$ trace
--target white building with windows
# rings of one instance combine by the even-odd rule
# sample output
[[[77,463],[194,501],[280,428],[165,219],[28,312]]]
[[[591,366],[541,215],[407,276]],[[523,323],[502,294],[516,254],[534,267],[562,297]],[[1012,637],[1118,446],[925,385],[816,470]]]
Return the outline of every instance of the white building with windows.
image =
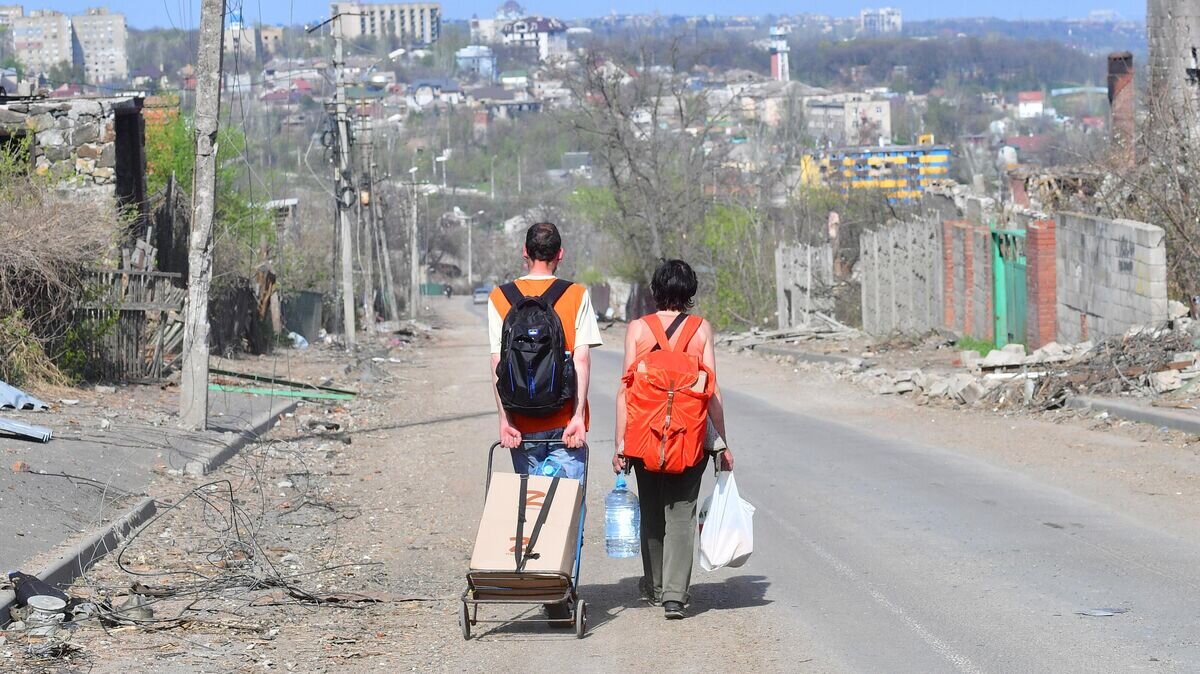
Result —
[[[442,14],[440,3],[380,3],[336,2],[331,4],[330,16],[344,15],[337,19],[342,37],[349,39],[361,37],[398,37],[404,44],[419,45],[431,45],[439,40]]]
[[[544,62],[555,60],[566,56],[568,52],[567,29],[564,23],[558,19],[538,16],[532,16],[519,19],[505,24],[501,30],[503,45],[536,50],[540,60]]]
[[[25,67],[27,76],[44,74],[57,65],[64,63],[73,64],[72,34],[71,19],[63,13],[50,10],[35,10],[24,16],[16,16],[12,18],[11,30],[14,56]]]
[[[860,31],[867,35],[877,35],[898,34],[902,32],[902,14],[900,9],[888,7],[874,9],[863,9],[860,13]]]
[[[124,80],[128,78],[128,62],[126,46],[127,30],[124,14],[111,13],[105,8],[88,8],[85,14],[72,17],[74,62],[83,66],[87,83],[99,83]]]

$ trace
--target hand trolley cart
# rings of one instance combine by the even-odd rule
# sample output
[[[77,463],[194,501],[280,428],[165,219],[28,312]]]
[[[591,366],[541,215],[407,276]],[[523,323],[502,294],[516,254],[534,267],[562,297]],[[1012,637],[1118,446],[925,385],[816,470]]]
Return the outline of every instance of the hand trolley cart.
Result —
[[[574,552],[573,573],[516,570],[512,571],[472,570],[467,573],[467,587],[461,598],[460,625],[464,639],[470,639],[471,627],[480,623],[539,622],[550,623],[573,622],[577,639],[584,637],[587,625],[587,604],[578,596],[578,584],[586,507],[586,474],[580,488],[584,505],[580,509]],[[540,605],[551,604],[563,604],[569,609],[569,618],[557,619],[548,618],[480,619],[479,607],[484,604]],[[491,488],[494,456],[501,443],[496,443],[489,449],[485,493]],[[519,549],[515,567],[522,568]],[[584,445],[584,464],[587,465],[588,451]],[[561,442],[557,440],[535,440],[530,442]],[[542,511],[550,510],[548,505]]]

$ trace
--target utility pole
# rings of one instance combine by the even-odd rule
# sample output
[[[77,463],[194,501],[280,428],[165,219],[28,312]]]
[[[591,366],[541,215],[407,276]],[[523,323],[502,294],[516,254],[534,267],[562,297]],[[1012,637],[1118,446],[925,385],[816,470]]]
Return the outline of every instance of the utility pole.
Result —
[[[195,118],[196,152],[194,173],[192,229],[189,244],[188,296],[185,314],[180,397],[180,418],[182,426],[194,430],[207,429],[209,335],[208,302],[212,276],[213,242],[212,234],[215,206],[216,177],[224,27],[226,0],[203,0],[201,11],[200,41],[196,72],[197,76]]]
[[[395,282],[392,270],[390,251],[387,239],[387,229],[382,209],[382,189],[377,193],[373,185],[372,189],[371,212],[372,229],[378,240],[380,262],[381,290],[386,308],[391,319],[395,320],[399,319],[398,305],[395,293]],[[377,166],[373,161],[370,169],[373,174]],[[385,175],[380,182],[390,177]]]
[[[357,202],[358,246],[360,265],[363,269],[364,291],[363,303],[365,327],[369,334],[374,334],[374,296],[374,268],[373,257],[374,253],[373,214],[371,203],[374,197],[372,168],[373,158],[373,125],[370,118],[358,116],[359,155],[361,175],[365,176],[360,185]],[[366,244],[365,260],[363,254],[364,240]],[[364,206],[368,212],[364,215]],[[372,221],[368,225],[368,217]]]
[[[417,221],[417,199],[416,166],[410,169],[411,189],[411,208],[410,239],[409,243],[410,253],[409,316],[413,319],[417,319],[420,300],[420,280]]]
[[[335,44],[333,65],[336,77],[335,112],[338,140],[338,159],[336,177],[340,241],[342,287],[341,292],[343,301],[345,338],[347,350],[351,352],[355,348],[356,336],[355,309],[353,275],[352,227],[348,211],[355,202],[347,203],[349,194],[356,192],[350,173],[350,145],[347,105],[340,13],[332,18],[332,32]]]

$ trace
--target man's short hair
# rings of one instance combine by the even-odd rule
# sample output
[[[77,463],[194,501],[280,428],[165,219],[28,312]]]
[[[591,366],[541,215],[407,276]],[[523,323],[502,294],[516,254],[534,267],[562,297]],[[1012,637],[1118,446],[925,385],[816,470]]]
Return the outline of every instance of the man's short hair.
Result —
[[[658,311],[686,311],[693,306],[695,295],[698,289],[698,280],[692,268],[682,259],[663,260],[656,270],[651,281],[651,291]]]
[[[548,222],[540,222],[531,226],[527,231],[525,245],[526,252],[531,260],[546,262],[552,262],[556,260],[562,247],[561,237],[558,229],[555,224]]]

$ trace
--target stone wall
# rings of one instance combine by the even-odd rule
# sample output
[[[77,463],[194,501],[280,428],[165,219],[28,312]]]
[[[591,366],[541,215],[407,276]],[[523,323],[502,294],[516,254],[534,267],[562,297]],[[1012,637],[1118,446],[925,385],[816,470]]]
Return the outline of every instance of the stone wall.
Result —
[[[776,251],[776,276],[778,324],[781,329],[809,323],[810,312],[819,312],[832,317],[835,312],[833,251],[831,245],[813,246],[801,244],[779,245]]]
[[[31,137],[29,162],[34,172],[75,186],[115,197],[120,203],[141,208],[145,199],[145,174],[144,125],[141,119],[141,98],[97,99],[78,99],[15,101],[0,106],[0,138],[12,140]]]
[[[919,334],[942,326],[943,312],[942,292],[943,278],[941,229],[938,222],[918,220],[913,222],[897,223],[872,232],[863,232],[860,239],[860,255],[857,270],[861,284],[863,330],[872,335],[905,334]]]
[[[1057,216],[1057,320],[1059,341],[1076,342],[1119,334],[1135,325],[1158,323],[1167,320],[1168,308],[1165,233],[1161,228],[1140,222],[1109,219],[1073,213],[1062,213]]]

